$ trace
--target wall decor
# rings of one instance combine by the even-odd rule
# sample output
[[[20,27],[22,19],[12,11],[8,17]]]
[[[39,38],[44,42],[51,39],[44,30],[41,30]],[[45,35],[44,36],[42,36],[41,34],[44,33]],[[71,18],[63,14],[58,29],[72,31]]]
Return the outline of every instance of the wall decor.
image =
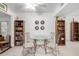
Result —
[[[34,29],[39,30],[39,27],[37,26],[34,27],[36,28]]]
[[[46,28],[43,26],[41,26],[40,29],[43,30]]]
[[[36,19],[35,24],[39,24],[39,21],[37,20]]]
[[[43,19],[41,22],[42,26],[45,22]]]

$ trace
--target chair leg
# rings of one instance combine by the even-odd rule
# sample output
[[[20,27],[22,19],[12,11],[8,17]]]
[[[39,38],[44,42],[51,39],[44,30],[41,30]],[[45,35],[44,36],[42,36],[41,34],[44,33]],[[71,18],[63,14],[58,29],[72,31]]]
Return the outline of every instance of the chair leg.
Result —
[[[34,55],[36,52],[37,45],[36,42],[36,38],[34,41]]]
[[[44,40],[44,44],[45,54],[47,54],[47,40]]]

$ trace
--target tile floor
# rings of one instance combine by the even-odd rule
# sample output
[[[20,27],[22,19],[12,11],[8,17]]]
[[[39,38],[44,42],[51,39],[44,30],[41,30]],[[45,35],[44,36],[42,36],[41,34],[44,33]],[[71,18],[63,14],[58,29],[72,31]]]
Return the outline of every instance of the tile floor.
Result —
[[[21,56],[22,52],[22,46],[17,46],[12,48],[11,48],[5,52],[1,54],[0,55],[1,56]]]
[[[79,56],[79,42],[70,42],[70,41],[66,43],[66,46],[59,46],[60,54],[61,56]],[[22,51],[23,49],[22,49],[22,46],[17,46],[6,51],[7,51],[1,54],[0,54],[0,56],[22,56]],[[36,56],[39,56],[37,52]],[[49,55],[50,57],[51,55]],[[43,51],[42,52],[43,52]],[[41,53],[41,52],[40,52]],[[42,55],[42,54],[41,55]]]

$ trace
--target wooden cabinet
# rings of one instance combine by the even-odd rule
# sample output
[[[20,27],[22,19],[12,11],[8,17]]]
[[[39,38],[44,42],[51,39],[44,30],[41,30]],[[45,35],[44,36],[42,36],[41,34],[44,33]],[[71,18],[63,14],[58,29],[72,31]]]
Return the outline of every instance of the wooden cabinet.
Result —
[[[5,36],[0,35],[0,54],[4,52],[10,48],[11,48],[11,36],[9,35],[6,36],[6,40],[4,37]]]
[[[71,35],[71,41],[79,41],[79,22],[75,21],[74,22],[74,18],[70,25],[71,27],[70,26],[71,31],[70,29]]]
[[[23,45],[24,39],[24,21],[22,20],[15,20],[14,25],[14,36],[15,42],[15,46],[18,46]]]
[[[59,17],[56,17],[56,26],[55,27],[56,35],[55,39],[56,37],[56,43],[59,45],[65,45],[65,20],[59,19]]]

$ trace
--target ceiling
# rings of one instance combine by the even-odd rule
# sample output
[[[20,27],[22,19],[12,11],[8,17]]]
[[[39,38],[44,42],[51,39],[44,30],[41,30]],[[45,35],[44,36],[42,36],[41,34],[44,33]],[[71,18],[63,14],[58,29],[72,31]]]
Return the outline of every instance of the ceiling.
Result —
[[[69,4],[63,3],[30,3],[32,5],[38,4],[35,6],[35,11],[32,7],[28,8],[27,9],[27,5],[28,3],[6,3],[6,4],[11,11],[16,14],[21,13],[27,13],[34,12],[39,14],[46,13],[51,13],[55,15],[56,16],[68,16],[66,15],[71,16],[78,16],[79,14],[79,6],[78,8],[79,4],[79,3],[67,3]]]
[[[79,16],[79,3],[68,3],[68,5],[60,11],[57,15],[60,16]]]
[[[55,10],[63,5],[63,3],[37,3],[37,7],[36,5],[35,8],[37,10],[30,9],[32,8],[27,8],[26,4],[28,3],[24,4],[26,3],[7,3],[5,4],[9,7],[7,8],[10,8],[12,12],[17,13],[21,13],[34,12],[39,13],[52,12],[52,13],[56,11]],[[33,2],[33,4],[34,4],[34,3]]]

